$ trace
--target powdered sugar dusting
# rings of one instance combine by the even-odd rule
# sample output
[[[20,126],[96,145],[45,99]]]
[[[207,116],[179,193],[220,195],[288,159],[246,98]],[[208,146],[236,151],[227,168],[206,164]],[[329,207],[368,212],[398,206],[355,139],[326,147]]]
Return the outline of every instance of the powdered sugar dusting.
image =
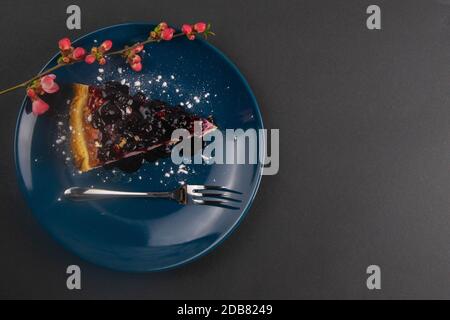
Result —
[[[214,105],[214,100],[219,98],[217,93],[211,92],[208,84],[203,84],[198,80],[193,80],[192,75],[174,74],[165,75],[157,71],[146,73],[137,73],[131,70],[128,65],[119,67],[109,63],[98,68],[94,78],[89,82],[97,85],[109,81],[118,81],[123,85],[129,86],[131,93],[142,92],[149,98],[164,101],[171,105],[178,105],[190,109],[194,112],[208,116],[214,112],[210,106]],[[81,132],[75,132],[69,125],[68,112],[59,115],[56,122],[57,133],[51,144],[57,155],[70,171],[69,175],[78,181],[80,185],[88,185],[83,181],[91,181],[94,177],[98,182],[93,187],[102,187],[102,185],[114,185],[118,183],[137,183],[143,185],[142,189],[151,188],[159,189],[155,184],[165,189],[169,189],[192,182],[200,170],[195,170],[193,165],[175,165],[169,160],[162,160],[151,163],[147,162],[135,173],[126,173],[119,170],[113,170],[95,169],[87,173],[82,173],[76,170],[73,164],[73,159],[71,155],[70,140],[72,135],[81,135]],[[39,165],[41,159],[35,158],[35,165]],[[67,107],[71,104],[71,100],[66,100]],[[195,89],[191,88],[194,82]]]

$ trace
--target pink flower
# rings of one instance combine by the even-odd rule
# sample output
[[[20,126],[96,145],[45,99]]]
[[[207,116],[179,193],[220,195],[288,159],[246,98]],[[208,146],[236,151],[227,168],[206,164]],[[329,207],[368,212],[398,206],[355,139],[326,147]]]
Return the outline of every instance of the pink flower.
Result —
[[[141,63],[142,59],[139,55],[135,55],[132,59],[132,64],[134,64]]]
[[[79,48],[75,48],[73,52],[73,58],[76,60],[81,60],[85,57],[86,53],[86,50],[84,48],[78,47]]]
[[[36,93],[33,89],[29,88],[27,90],[27,95],[30,99],[35,100],[33,99],[37,98],[37,94]]]
[[[56,78],[57,77],[53,74],[51,74],[49,75],[44,76],[40,79],[40,83],[43,91],[50,94],[57,93],[55,92],[59,91],[59,87],[57,83],[54,81]]]
[[[184,24],[182,27],[182,32],[187,35],[190,35],[192,33],[193,29],[193,27],[192,26],[188,24]]]
[[[61,51],[66,51],[70,50],[71,46],[71,40],[68,38],[64,38],[59,41],[59,47]]]
[[[165,28],[161,33],[161,37],[163,40],[170,41],[173,37],[175,30],[176,29],[170,28]]]
[[[144,48],[145,47],[141,44],[140,44],[136,46],[135,46],[133,50],[135,54],[136,53],[140,53]]]
[[[168,24],[165,22],[161,22],[159,25],[160,30],[162,30],[162,31],[168,28]]]
[[[113,46],[113,44],[111,40],[107,40],[103,42],[100,47],[102,48],[104,52],[111,50],[112,46]]]
[[[32,105],[32,111],[34,115],[38,116],[43,114],[49,110],[49,105],[41,99],[39,97],[35,97],[33,100]]]
[[[105,65],[107,61],[106,60],[104,57],[101,57],[98,62],[100,65]]]
[[[142,63],[134,63],[136,64],[132,64],[131,67],[134,71],[139,72],[141,71],[143,67]]]
[[[194,29],[199,33],[202,33],[206,31],[207,27],[206,23],[202,22],[199,22],[194,25]]]
[[[91,55],[87,55],[85,58],[85,62],[88,64],[93,64],[96,60],[96,59],[95,55],[89,54]]]
[[[192,40],[196,40],[194,39],[196,38],[194,34],[190,34],[189,36],[188,34],[188,39],[192,41]]]

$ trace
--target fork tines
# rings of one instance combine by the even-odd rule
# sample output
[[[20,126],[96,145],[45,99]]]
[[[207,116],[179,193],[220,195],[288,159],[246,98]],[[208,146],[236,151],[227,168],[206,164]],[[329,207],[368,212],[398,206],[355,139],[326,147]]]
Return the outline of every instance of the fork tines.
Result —
[[[241,195],[242,193],[237,191],[220,186],[196,185],[187,185],[187,192],[191,199],[193,203],[200,205],[205,205],[214,206],[236,210],[240,208],[235,206],[242,202],[240,199],[233,198],[232,196],[236,197],[237,195]]]

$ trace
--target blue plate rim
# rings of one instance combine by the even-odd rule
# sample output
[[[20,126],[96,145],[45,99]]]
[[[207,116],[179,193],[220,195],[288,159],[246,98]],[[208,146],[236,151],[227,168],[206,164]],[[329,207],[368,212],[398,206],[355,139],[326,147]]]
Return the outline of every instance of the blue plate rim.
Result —
[[[160,272],[175,269],[195,261],[208,254],[218,247],[227,239],[232,235],[242,222],[247,215],[255,200],[261,184],[264,165],[260,162],[258,168],[259,170],[257,179],[254,188],[247,205],[243,210],[236,222],[212,244],[199,253],[189,258],[171,265],[142,271],[126,270],[115,269],[106,265],[96,263],[85,257],[82,253],[76,252],[69,247],[64,243],[48,228],[40,222],[38,216],[34,214],[34,210],[30,200],[19,168],[18,153],[19,148],[18,143],[18,138],[21,119],[27,103],[27,99],[26,95],[21,105],[16,122],[14,137],[14,158],[16,174],[19,184],[19,189],[24,196],[34,218],[38,220],[40,224],[51,236],[59,244],[66,250],[86,261],[94,265],[100,266],[108,269],[121,272],[138,273]],[[195,41],[200,41],[214,51],[226,61],[233,69],[242,81],[252,100],[256,108],[257,121],[261,124],[261,128],[264,129],[264,125],[259,105],[255,96],[248,82],[236,65],[220,50],[207,41],[200,38]],[[97,29],[73,40],[73,44],[96,33],[107,30],[132,25],[148,25],[150,28],[156,24],[145,22],[127,22]],[[57,53],[46,63],[39,73],[43,72],[52,65],[53,61],[60,55]],[[263,143],[259,142],[259,146],[263,149],[264,155],[266,150],[266,141]]]

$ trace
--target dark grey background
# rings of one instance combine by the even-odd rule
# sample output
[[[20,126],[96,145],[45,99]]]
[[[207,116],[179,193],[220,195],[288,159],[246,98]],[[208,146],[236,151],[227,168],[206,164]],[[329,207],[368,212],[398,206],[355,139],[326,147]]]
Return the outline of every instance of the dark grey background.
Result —
[[[450,298],[450,89],[450,1],[348,1],[260,1],[197,1],[110,0],[106,1],[2,1],[0,8],[1,63],[0,70],[0,87],[7,87],[30,77],[54,54],[58,39],[67,35],[73,38],[108,25],[132,21],[168,21],[176,25],[188,21],[205,20],[213,22],[217,37],[211,41],[235,62],[249,81],[260,104],[266,127],[281,129],[281,170],[278,176],[265,177],[251,212],[237,231],[222,245],[209,255],[178,270],[154,274],[130,274],[115,272],[86,263],[56,244],[37,223],[18,189],[13,162],[13,140],[16,117],[25,92],[19,91],[0,97],[1,188],[0,263],[0,298],[139,298],[180,299],[377,298]],[[382,7],[383,31],[368,31],[365,26],[367,5],[376,3]],[[76,32],[65,29],[66,6],[73,3],[82,7],[82,30]],[[67,291],[65,269],[71,263],[82,267],[82,291]],[[371,263],[382,267],[382,291],[367,291],[365,270]]]

